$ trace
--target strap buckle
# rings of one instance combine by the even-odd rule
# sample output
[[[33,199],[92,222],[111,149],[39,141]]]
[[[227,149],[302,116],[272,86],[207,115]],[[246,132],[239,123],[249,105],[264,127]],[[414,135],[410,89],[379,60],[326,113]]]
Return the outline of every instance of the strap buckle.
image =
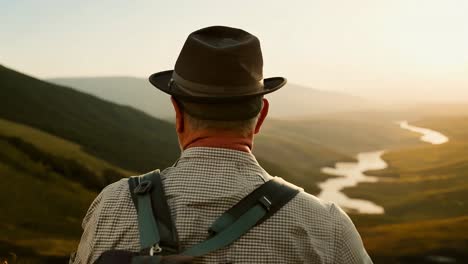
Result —
[[[138,195],[143,195],[150,191],[152,187],[152,182],[147,180],[140,182],[138,186],[136,186],[133,192]]]
[[[271,207],[272,203],[266,196],[262,196],[259,200],[259,201],[264,207],[267,211],[269,211]]]
[[[149,255],[151,256],[155,256],[153,255],[158,254],[162,252],[162,248],[160,247],[158,243],[156,244],[155,244],[150,248]]]

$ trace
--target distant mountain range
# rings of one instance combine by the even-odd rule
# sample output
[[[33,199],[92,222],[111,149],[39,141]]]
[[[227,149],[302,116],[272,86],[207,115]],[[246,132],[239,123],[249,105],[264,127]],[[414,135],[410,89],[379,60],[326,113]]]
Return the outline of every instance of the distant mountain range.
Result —
[[[146,79],[130,77],[84,77],[82,78],[61,78],[47,79],[52,83],[73,88],[119,104],[127,105],[143,111],[155,117],[172,120],[173,118],[173,111],[168,95],[160,91],[151,85]],[[360,110],[372,107],[372,103],[361,98],[345,94],[318,90],[307,87],[289,83],[277,92],[266,95],[271,104],[270,111],[270,117],[277,118],[293,118],[326,113],[331,113]]]
[[[102,99],[116,103],[133,107],[153,116],[154,117],[168,120],[172,120],[174,116],[172,106],[170,102],[170,96],[160,91],[150,84],[146,79],[130,77],[91,77],[89,78],[64,78],[48,79],[49,82],[75,89],[81,92],[87,93],[98,97]]]

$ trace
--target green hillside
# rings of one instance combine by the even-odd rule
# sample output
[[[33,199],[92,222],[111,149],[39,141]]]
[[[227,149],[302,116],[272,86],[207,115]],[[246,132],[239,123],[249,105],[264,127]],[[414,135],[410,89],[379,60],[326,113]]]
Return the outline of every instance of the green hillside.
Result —
[[[74,160],[81,164],[90,170],[97,173],[98,175],[102,175],[105,170],[114,170],[121,174],[127,176],[134,175],[137,173],[122,169],[108,162],[91,155],[83,150],[81,146],[75,143],[71,142],[29,126],[2,119],[0,119],[0,136],[7,137],[17,137],[33,145],[40,150],[48,153],[52,155],[61,157],[67,159]]]
[[[365,182],[357,188],[346,189],[345,193],[349,196],[373,200],[385,208],[386,214],[382,216],[367,216],[357,215],[353,216],[370,251],[373,255],[395,258],[399,256],[426,256],[432,254],[446,256],[452,256],[456,259],[467,259],[466,249],[468,246],[468,117],[439,117],[417,121],[414,125],[433,129],[447,135],[451,141],[441,145],[433,145],[427,144],[397,149],[384,154],[382,158],[388,162],[390,168],[380,171],[372,171],[367,174],[383,177],[381,182],[369,184]]]
[[[16,253],[24,263],[49,263],[55,259],[60,263],[64,263],[67,255],[76,248],[81,232],[81,221],[87,209],[99,190],[106,185],[124,176],[134,175],[135,173],[120,168],[84,152],[79,145],[28,126],[0,119],[0,206],[1,210],[0,219],[0,259],[2,253],[12,251]]]
[[[12,144],[10,139],[3,137],[0,140],[0,206],[1,210],[0,219],[0,254],[12,251],[19,255],[21,260],[38,259],[37,255],[44,257],[51,256],[66,256],[75,248],[81,233],[80,225],[85,212],[97,193],[90,191],[77,181],[72,180],[56,172],[49,164],[31,159],[28,153],[21,151]]]
[[[28,159],[44,164],[51,170],[76,182],[93,191],[99,191],[107,185],[123,177],[134,175],[137,173],[124,170],[105,161],[88,154],[82,150],[81,146],[63,139],[25,125],[18,124],[7,120],[0,119],[0,138],[19,151],[27,155]]]
[[[158,120],[144,113],[129,107],[117,105],[77,91],[48,83],[0,66],[0,97],[2,101],[0,108],[0,118],[6,119],[31,126],[79,144],[89,153],[128,170],[145,171],[160,167],[170,166],[179,154],[177,141],[173,125],[165,121]]]

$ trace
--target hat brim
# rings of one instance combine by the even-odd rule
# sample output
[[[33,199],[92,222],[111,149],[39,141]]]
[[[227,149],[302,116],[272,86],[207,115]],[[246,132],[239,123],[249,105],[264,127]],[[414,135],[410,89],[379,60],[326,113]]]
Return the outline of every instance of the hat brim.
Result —
[[[173,70],[164,71],[152,74],[149,78],[150,83],[157,88],[162,91],[177,98],[192,102],[205,103],[217,103],[233,101],[240,101],[249,98],[264,95],[275,91],[279,89],[285,85],[288,79],[281,77],[277,77],[267,78],[263,80],[264,85],[263,90],[257,91],[247,94],[233,95],[235,96],[218,95],[196,96],[187,94],[180,91],[180,89],[177,89],[177,84],[175,83],[169,84],[172,78]]]

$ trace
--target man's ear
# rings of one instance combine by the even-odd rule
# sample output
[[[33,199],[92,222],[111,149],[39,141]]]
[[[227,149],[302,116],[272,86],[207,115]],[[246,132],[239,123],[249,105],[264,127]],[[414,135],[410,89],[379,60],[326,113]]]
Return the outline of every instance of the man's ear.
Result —
[[[171,96],[171,101],[173,105],[176,115],[176,130],[178,133],[182,133],[184,130],[184,116],[180,106],[179,107],[179,103]]]
[[[261,127],[264,121],[268,114],[269,107],[269,103],[267,99],[265,98],[263,98],[263,105],[261,110],[259,116],[257,123],[255,127],[254,134],[255,134],[259,133]]]

